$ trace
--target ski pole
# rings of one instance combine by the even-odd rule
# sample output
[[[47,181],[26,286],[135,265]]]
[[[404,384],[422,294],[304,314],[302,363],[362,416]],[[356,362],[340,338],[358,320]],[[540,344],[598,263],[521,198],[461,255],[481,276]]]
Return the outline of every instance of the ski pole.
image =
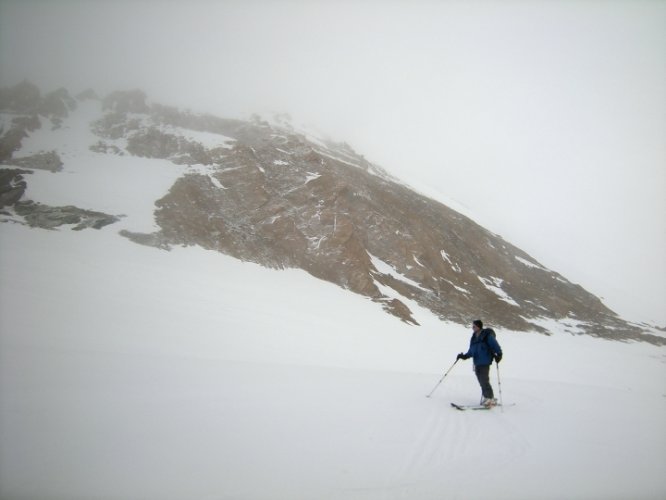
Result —
[[[498,385],[500,400],[500,404],[501,410],[503,413],[503,406],[502,393],[501,384],[499,367],[499,363],[496,363],[498,380]]]
[[[456,359],[456,360],[446,372],[432,390],[432,391],[425,397],[430,398],[437,388],[443,381],[444,379],[453,368],[458,361],[458,359]]]

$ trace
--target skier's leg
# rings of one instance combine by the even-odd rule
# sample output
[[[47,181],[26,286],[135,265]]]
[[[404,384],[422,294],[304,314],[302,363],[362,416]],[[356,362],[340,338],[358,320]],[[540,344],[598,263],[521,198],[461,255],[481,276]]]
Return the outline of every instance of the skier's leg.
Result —
[[[476,366],[475,370],[477,378],[481,387],[483,397],[489,399],[494,399],[494,392],[489,380],[490,365],[484,366]]]

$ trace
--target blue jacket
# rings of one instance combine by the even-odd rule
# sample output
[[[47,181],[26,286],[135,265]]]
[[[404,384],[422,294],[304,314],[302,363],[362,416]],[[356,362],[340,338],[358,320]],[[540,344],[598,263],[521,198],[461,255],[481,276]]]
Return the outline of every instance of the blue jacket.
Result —
[[[465,358],[473,357],[474,365],[477,366],[483,366],[492,364],[494,354],[501,354],[502,352],[501,348],[495,337],[494,333],[491,329],[485,328],[481,332],[478,337],[474,333],[471,337],[469,351],[465,354]]]

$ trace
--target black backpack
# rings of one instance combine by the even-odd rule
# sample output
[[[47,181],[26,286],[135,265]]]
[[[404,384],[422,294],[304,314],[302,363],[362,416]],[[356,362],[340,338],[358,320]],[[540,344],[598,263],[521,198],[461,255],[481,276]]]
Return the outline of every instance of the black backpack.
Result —
[[[486,345],[491,355],[492,361],[493,359],[494,361],[494,354],[488,342],[488,338],[490,335],[494,339],[496,339],[496,335],[495,331],[491,328],[484,328],[481,333],[482,333],[483,337],[483,341]]]

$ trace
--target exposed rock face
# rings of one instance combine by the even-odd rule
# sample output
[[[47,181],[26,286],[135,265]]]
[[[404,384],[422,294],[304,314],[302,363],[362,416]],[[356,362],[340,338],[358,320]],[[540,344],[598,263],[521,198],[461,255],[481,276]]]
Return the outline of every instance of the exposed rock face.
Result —
[[[5,207],[14,205],[24,195],[27,185],[27,183],[24,178],[24,174],[30,174],[31,172],[19,169],[0,169],[0,209]]]
[[[136,115],[111,111],[98,125],[98,134],[110,138],[122,130],[128,139],[127,152],[134,155],[170,159],[177,163],[199,164],[203,167],[178,179],[168,194],[157,202],[156,220],[161,229],[157,234],[123,234],[136,242],[165,248],[171,245],[198,245],[273,268],[299,267],[316,276],[368,297],[408,323],[416,323],[406,299],[412,300],[443,318],[464,324],[476,317],[492,318],[493,325],[519,330],[546,331],[539,324],[539,318],[567,319],[588,333],[620,339],[645,338],[638,328],[628,324],[581,287],[544,268],[527,254],[448,207],[417,194],[356,153],[347,145],[311,141],[288,126],[272,126],[256,117],[251,123],[180,113],[172,108],[155,106],[142,122]],[[234,148],[212,149],[161,130],[167,125],[222,134],[235,139]]]
[[[35,85],[25,81],[13,87],[0,89],[0,112],[12,114],[11,125],[0,128],[0,162],[5,162],[13,157],[14,152],[18,151],[23,140],[30,132],[41,128],[40,115],[50,119],[54,129],[60,127],[62,120],[68,116],[70,112],[76,109],[76,102],[65,89],[59,89],[42,97],[40,91]],[[31,159],[40,166],[34,168],[45,168],[49,170],[57,170],[60,166],[53,166],[60,160],[54,161],[57,154],[48,152],[48,156]]]
[[[354,292],[366,296],[403,321],[416,324],[412,310],[414,302],[445,319],[464,324],[479,316],[498,328],[546,332],[541,321],[554,319],[571,323],[571,331],[622,340],[635,339],[664,344],[664,340],[622,320],[593,295],[540,264],[524,252],[450,208],[411,190],[344,144],[332,143],[301,134],[281,118],[273,126],[257,117],[249,121],[231,120],[179,111],[174,108],[149,104],[143,91],[115,92],[103,100],[104,115],[91,126],[99,140],[88,148],[97,153],[156,158],[188,166],[164,197],[156,201],[155,219],[160,229],[152,234],[120,233],[138,243],[167,249],[173,245],[197,245],[274,268],[295,267]],[[0,202],[24,218],[27,224],[48,228],[71,223],[75,229],[98,228],[116,221],[117,217],[73,207],[50,207],[20,200],[25,190],[25,169],[3,169],[1,178]],[[7,94],[0,93],[0,101],[28,113],[14,119],[11,129],[17,138],[35,124],[30,113],[45,112],[38,94],[27,84]],[[49,96],[52,121],[63,111],[74,109],[65,92]],[[40,168],[35,156],[10,160],[19,167]],[[56,165],[61,159],[51,156],[45,165]],[[11,140],[2,151],[13,151]],[[87,92],[84,98],[95,99],[94,93]]]
[[[40,114],[47,117],[61,119],[67,117],[71,111],[77,108],[76,100],[70,96],[67,90],[62,88],[54,91],[42,96],[39,88],[29,82],[25,81],[12,87],[0,89],[0,110],[33,115]]]
[[[87,228],[98,229],[118,221],[119,217],[99,212],[81,209],[73,206],[55,207],[29,201],[21,201],[26,189],[27,185],[24,175],[33,173],[29,170],[15,169],[0,169],[0,210],[10,206],[14,213],[22,218],[24,222],[18,221],[14,222],[24,223],[32,227],[37,227],[47,229],[53,229],[65,225],[74,225],[73,230],[81,230]],[[5,210],[1,210],[5,214],[10,214]]]
[[[94,152],[106,154],[112,154],[122,156],[125,154],[119,147],[112,144],[109,144],[101,140],[96,143],[90,146],[89,149]]]
[[[0,163],[10,159],[13,155],[21,146],[23,139],[27,137],[30,132],[39,129],[41,125],[38,115],[35,112],[27,115],[17,115],[13,117],[8,125],[0,126]]]
[[[147,98],[146,94],[140,90],[136,90],[132,91],[122,91],[114,92],[107,96],[103,101],[103,109],[116,113],[124,114],[129,113],[146,113],[150,111],[150,109],[146,102]]]
[[[140,131],[132,135],[128,140],[127,151],[133,155],[143,157],[166,159],[170,159],[176,163],[183,164],[203,164],[208,165],[212,163],[212,157],[201,144],[188,140],[173,134],[164,133],[154,127]]]
[[[55,173],[62,170],[63,162],[56,151],[43,152],[23,157],[15,157],[14,153],[20,149],[23,140],[31,132],[41,127],[40,115],[51,120],[54,129],[59,127],[63,119],[76,109],[77,103],[64,88],[42,96],[38,88],[29,82],[23,82],[13,87],[0,90],[0,111],[11,117],[10,125],[0,128],[0,162],[11,165],[12,168],[0,168],[0,205],[3,215],[15,215],[19,218],[12,221],[49,230],[65,225],[73,225],[72,230],[91,228],[98,229],[118,221],[118,217],[95,211],[81,209],[74,206],[54,207],[28,200],[23,200],[27,185],[24,175],[31,174],[34,169],[47,170]]]
[[[175,127],[221,134],[237,128],[241,122],[221,119],[209,116],[199,116],[180,112],[176,109],[158,105],[148,108],[145,94],[139,91],[115,92],[104,100],[104,106],[107,111],[104,116],[93,124],[93,130],[101,138],[113,141],[123,138],[127,140],[126,151],[131,155],[150,158],[168,159],[177,164],[196,165],[194,164],[210,165],[218,163],[226,153],[226,147],[206,148],[200,143],[164,130]],[[100,141],[90,148],[97,152],[108,152],[121,155],[125,152],[114,146]]]
[[[57,172],[62,170],[63,164],[58,154],[54,151],[43,153],[38,153],[27,157],[13,158],[11,161],[12,164],[20,167],[51,171],[52,172]]]
[[[71,97],[66,89],[58,89],[59,90],[46,94],[42,100],[38,110],[40,114],[60,120],[68,116],[70,112],[76,109],[77,105],[76,100]]]
[[[0,109],[8,111],[23,113],[28,114],[37,113],[41,104],[41,93],[38,87],[28,81],[24,81],[12,87],[0,89]]]
[[[118,217],[94,211],[86,210],[73,206],[54,207],[32,202],[32,201],[16,202],[15,207],[16,213],[24,218],[29,226],[47,229],[52,229],[64,225],[74,225],[71,230],[80,230],[88,228],[100,229],[105,226],[119,221]]]
[[[406,321],[414,322],[407,306],[398,299],[392,299],[387,287],[435,312],[443,318],[464,323],[477,316],[491,318],[496,325],[519,330],[537,328],[528,318],[554,314],[557,318],[571,316],[590,323],[590,329],[602,333],[605,327],[597,324],[622,326],[622,322],[596,298],[539,265],[523,252],[459,214],[438,203],[418,195],[402,185],[322,154],[298,136],[266,136],[257,131],[255,139],[245,130],[245,141],[239,143],[220,164],[204,175],[187,175],[177,181],[167,196],[157,202],[156,220],[162,229],[161,240],[179,244],[196,244],[272,267],[300,267],[314,275],[384,303],[386,308]],[[382,261],[395,270],[395,274],[379,270],[373,257]]]

